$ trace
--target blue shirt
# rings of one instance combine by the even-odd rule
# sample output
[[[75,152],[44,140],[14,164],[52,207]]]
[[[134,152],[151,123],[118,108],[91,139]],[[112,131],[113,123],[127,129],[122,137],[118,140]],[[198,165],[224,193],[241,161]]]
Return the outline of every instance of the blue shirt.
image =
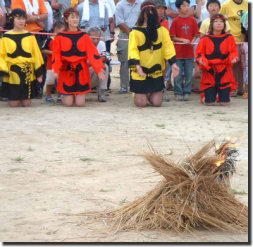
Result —
[[[103,19],[99,17],[99,3],[94,4],[89,1],[89,17],[90,15],[89,21],[82,21],[83,9],[83,4],[85,3],[82,3],[77,6],[77,10],[79,11],[80,15],[80,27],[84,28],[85,27],[94,27],[103,28],[108,26],[109,24],[109,20],[107,7],[105,5],[104,7],[105,15],[104,13],[105,18]]]
[[[132,5],[126,0],[120,0],[116,6],[115,16],[116,26],[117,26],[120,24],[124,23],[130,28],[132,28],[136,23],[140,13],[141,12],[140,7],[143,1],[141,0],[135,0],[134,4]]]

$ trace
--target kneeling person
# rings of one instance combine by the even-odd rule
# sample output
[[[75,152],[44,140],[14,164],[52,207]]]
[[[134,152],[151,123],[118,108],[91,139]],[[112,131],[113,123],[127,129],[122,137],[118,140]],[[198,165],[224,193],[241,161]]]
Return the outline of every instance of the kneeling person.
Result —
[[[104,64],[105,68],[105,78],[104,80],[100,79],[91,66],[89,68],[91,80],[92,88],[96,87],[97,88],[98,96],[98,101],[101,102],[106,102],[106,94],[107,82],[109,74],[109,68],[108,64],[110,60],[109,59],[108,57],[104,55],[106,51],[106,47],[104,42],[100,40],[101,36],[101,32],[100,28],[95,27],[91,27],[88,31],[88,33],[93,43],[96,47]]]

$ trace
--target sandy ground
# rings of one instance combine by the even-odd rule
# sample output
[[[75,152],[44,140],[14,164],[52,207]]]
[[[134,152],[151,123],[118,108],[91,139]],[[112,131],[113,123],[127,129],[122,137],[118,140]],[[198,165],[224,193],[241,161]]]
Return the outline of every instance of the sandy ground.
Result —
[[[42,100],[33,100],[33,107],[10,109],[5,102],[0,102],[0,122],[1,126],[0,145],[1,154],[0,159],[0,241],[5,242],[13,241],[44,242],[87,242],[99,242],[104,241],[119,242],[248,242],[248,235],[240,233],[196,231],[191,234],[178,234],[167,231],[120,232],[116,234],[98,226],[96,222],[89,222],[82,216],[69,216],[65,213],[76,214],[91,210],[101,211],[107,209],[112,209],[143,195],[152,188],[162,179],[139,154],[148,150],[148,141],[158,151],[169,156],[170,159],[181,160],[187,155],[196,151],[203,145],[212,140],[220,141],[227,137],[242,137],[239,148],[240,152],[237,164],[237,171],[231,182],[236,197],[246,204],[248,203],[248,101],[239,97],[233,98],[230,107],[206,107],[200,104],[198,94],[193,94],[190,102],[176,102],[171,92],[165,93],[171,98],[171,102],[164,102],[161,108],[148,107],[141,109],[134,107],[130,94],[122,95],[118,94],[119,85],[118,66],[113,66],[111,92],[107,103],[98,103],[95,94],[88,94],[87,99],[87,105],[82,108],[73,107],[67,108],[60,105],[53,105],[47,104]]]

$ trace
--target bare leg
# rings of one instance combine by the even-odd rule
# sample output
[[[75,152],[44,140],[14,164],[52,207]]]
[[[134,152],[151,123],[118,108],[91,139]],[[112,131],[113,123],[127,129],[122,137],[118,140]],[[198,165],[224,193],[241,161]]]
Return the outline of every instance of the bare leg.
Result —
[[[69,107],[73,105],[74,103],[74,96],[72,95],[64,95],[60,96],[62,97],[62,102],[64,106],[68,106]]]
[[[17,107],[21,105],[21,101],[19,100],[12,100],[8,101],[9,106],[13,107]]]
[[[76,95],[75,98],[75,104],[80,107],[84,106],[85,104],[85,94],[81,94],[83,95]]]
[[[145,94],[135,94],[134,102],[137,107],[145,107],[147,104],[147,95]]]
[[[160,107],[162,105],[163,97],[163,92],[161,91],[159,92],[157,92],[151,93],[149,98],[153,106],[158,107]]]
[[[221,106],[228,106],[229,104],[229,102],[219,102]]]
[[[215,104],[215,102],[210,102],[212,103],[205,103],[206,106],[214,106]]]
[[[31,100],[29,99],[25,100],[23,100],[21,101],[22,105],[22,106],[27,107],[31,106]]]
[[[51,96],[51,92],[52,92],[53,85],[46,85],[46,96]]]

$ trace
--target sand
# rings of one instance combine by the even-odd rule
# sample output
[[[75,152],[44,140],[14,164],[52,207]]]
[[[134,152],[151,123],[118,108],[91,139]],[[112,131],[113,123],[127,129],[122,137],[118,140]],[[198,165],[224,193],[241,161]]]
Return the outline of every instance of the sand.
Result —
[[[216,231],[211,232],[203,231],[197,231],[190,234],[178,234],[168,231],[121,232],[117,233],[107,229],[103,222],[93,222],[83,216],[67,215],[85,212],[92,210],[101,211],[118,207],[143,195],[157,184],[162,179],[140,155],[149,150],[147,143],[151,143],[156,150],[174,160],[180,160],[192,153],[211,140],[221,141],[228,137],[240,137],[239,148],[240,155],[236,164],[237,170],[231,181],[233,192],[237,198],[246,204],[248,203],[248,101],[238,97],[232,98],[231,105],[227,107],[216,106],[208,108],[200,103],[199,94],[192,94],[191,102],[175,102],[172,92],[165,92],[171,98],[171,102],[164,102],[161,108],[148,107],[141,109],[134,106],[131,94],[118,94],[119,85],[118,66],[113,66],[111,92],[106,103],[98,103],[96,94],[88,94],[86,106],[81,108],[75,107],[68,108],[61,105],[46,104],[44,100],[34,100],[31,108],[9,108],[5,102],[0,102],[0,122],[1,126],[0,145],[1,154],[0,179],[0,241],[5,242],[87,242],[99,242],[103,241],[120,242],[248,242],[248,234]]]

